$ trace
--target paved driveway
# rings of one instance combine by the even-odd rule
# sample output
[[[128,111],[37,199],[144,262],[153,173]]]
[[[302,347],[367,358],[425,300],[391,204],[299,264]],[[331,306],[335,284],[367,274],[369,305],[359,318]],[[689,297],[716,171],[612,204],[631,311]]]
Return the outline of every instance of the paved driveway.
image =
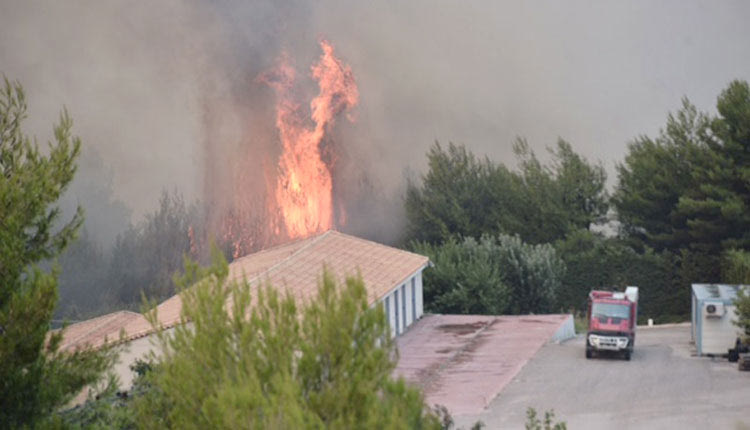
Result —
[[[478,414],[467,414],[454,417],[458,425],[466,427],[480,418],[490,429],[502,428],[523,429],[526,407],[533,406],[538,412],[554,408],[557,417],[567,422],[570,429],[750,429],[750,372],[739,372],[735,363],[729,363],[725,360],[691,356],[690,328],[687,324],[669,327],[639,328],[633,357],[630,362],[617,359],[585,359],[583,335],[559,344],[548,344],[542,347],[514,378],[490,403],[487,409]]]

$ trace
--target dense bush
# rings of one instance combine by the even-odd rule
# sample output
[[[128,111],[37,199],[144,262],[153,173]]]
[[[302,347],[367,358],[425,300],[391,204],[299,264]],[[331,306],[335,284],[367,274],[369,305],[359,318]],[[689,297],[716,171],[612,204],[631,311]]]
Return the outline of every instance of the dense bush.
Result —
[[[282,295],[270,286],[259,287],[256,295],[248,282],[231,283],[226,280],[228,269],[223,257],[215,257],[215,263],[207,272],[190,263],[179,285],[186,288],[181,292],[183,321],[191,321],[167,332],[160,332],[158,343],[161,353],[148,380],[153,387],[134,403],[138,428],[342,428],[441,428],[438,420],[425,406],[420,392],[393,378],[392,372],[395,366],[393,344],[382,307],[369,307],[365,286],[360,278],[348,278],[342,287],[338,287],[329,273],[324,273],[317,296],[306,303],[298,302],[290,295]],[[152,321],[156,325],[156,314],[149,314]]]
[[[551,245],[532,245],[523,243],[518,236],[499,235],[495,237],[484,236],[479,240],[470,237],[462,240],[451,239],[441,245],[433,245],[425,243],[413,243],[412,249],[429,257],[435,266],[425,271],[424,286],[425,304],[428,311],[440,313],[500,314],[505,313],[523,314],[555,311],[558,307],[557,300],[566,268]]]
[[[733,284],[750,284],[750,252],[734,249],[730,249],[724,253],[724,257],[722,261],[722,273],[721,271],[722,282]]]
[[[432,245],[425,243],[415,243],[413,247],[414,251],[428,256],[434,265],[424,272],[424,301],[427,312],[454,314],[501,314],[508,310],[511,299],[510,289],[504,282],[503,275],[497,261],[498,248],[496,242],[487,235],[479,241],[472,238],[468,238],[460,242],[455,239],[451,239],[442,245]]]
[[[95,430],[101,429],[132,430],[136,429],[136,419],[134,405],[134,401],[143,396],[152,388],[147,381],[149,374],[153,367],[151,363],[142,360],[138,360],[129,367],[135,373],[131,389],[127,391],[120,391],[117,380],[110,380],[106,386],[95,394],[91,393],[83,404],[61,411],[57,416],[58,427],[63,429],[74,430],[82,429]]]
[[[725,283],[750,285],[750,252],[732,249],[725,252],[722,268],[722,279]],[[750,341],[750,289],[746,289],[738,291],[738,296],[735,300],[737,318],[734,322],[746,335],[746,342]]]
[[[750,292],[747,290],[740,290],[734,303],[736,307],[736,320],[732,321],[741,329],[745,336],[745,344],[750,340]]]
[[[648,249],[641,253],[636,252],[624,242],[615,238],[608,238],[586,231],[579,231],[556,243],[557,254],[564,260],[567,267],[560,296],[560,302],[564,309],[582,312],[585,308],[588,292],[593,289],[614,289],[622,291],[625,286],[633,285],[639,287],[639,315],[641,320],[652,317],[656,322],[679,321],[689,317],[690,284],[701,279],[701,273],[709,272],[708,265],[713,264],[708,256],[686,251],[676,254],[664,251],[658,253]],[[708,278],[704,282],[713,282],[715,278]]]

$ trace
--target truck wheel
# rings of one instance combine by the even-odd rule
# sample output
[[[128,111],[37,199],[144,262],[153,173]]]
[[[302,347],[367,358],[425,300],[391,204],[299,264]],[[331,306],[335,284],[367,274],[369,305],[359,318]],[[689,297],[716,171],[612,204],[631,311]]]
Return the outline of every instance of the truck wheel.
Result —
[[[586,347],[585,355],[587,359],[591,359],[593,354],[592,353],[591,349],[587,348]]]
[[[729,362],[737,362],[739,359],[739,353],[737,348],[733,349],[729,349],[727,357]]]
[[[630,350],[626,350],[624,353],[624,358],[626,361],[630,361],[631,359],[631,352]]]

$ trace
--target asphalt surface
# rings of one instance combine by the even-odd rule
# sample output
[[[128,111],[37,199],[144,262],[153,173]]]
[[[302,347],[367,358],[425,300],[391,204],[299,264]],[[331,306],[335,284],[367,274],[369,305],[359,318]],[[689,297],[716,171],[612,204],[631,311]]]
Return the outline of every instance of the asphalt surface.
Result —
[[[523,429],[527,407],[533,407],[542,415],[545,410],[554,409],[557,419],[566,422],[569,429],[750,429],[750,372],[739,372],[736,364],[718,358],[696,357],[691,343],[689,325],[638,329],[632,361],[625,361],[618,358],[598,358],[587,360],[584,355],[584,339],[581,335],[560,344],[546,344],[537,353],[489,404],[480,414],[454,416],[457,425],[466,428],[478,420],[483,421],[488,429]]]

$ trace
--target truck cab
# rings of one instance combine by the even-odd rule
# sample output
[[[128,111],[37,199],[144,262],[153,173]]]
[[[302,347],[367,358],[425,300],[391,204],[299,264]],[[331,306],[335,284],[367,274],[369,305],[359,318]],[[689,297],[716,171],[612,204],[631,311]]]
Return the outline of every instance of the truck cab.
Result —
[[[601,352],[609,352],[620,353],[626,360],[630,360],[634,346],[637,315],[638,287],[626,287],[625,292],[602,291],[597,290],[591,291],[589,295],[587,316],[589,326],[586,338],[586,358],[590,358]]]

